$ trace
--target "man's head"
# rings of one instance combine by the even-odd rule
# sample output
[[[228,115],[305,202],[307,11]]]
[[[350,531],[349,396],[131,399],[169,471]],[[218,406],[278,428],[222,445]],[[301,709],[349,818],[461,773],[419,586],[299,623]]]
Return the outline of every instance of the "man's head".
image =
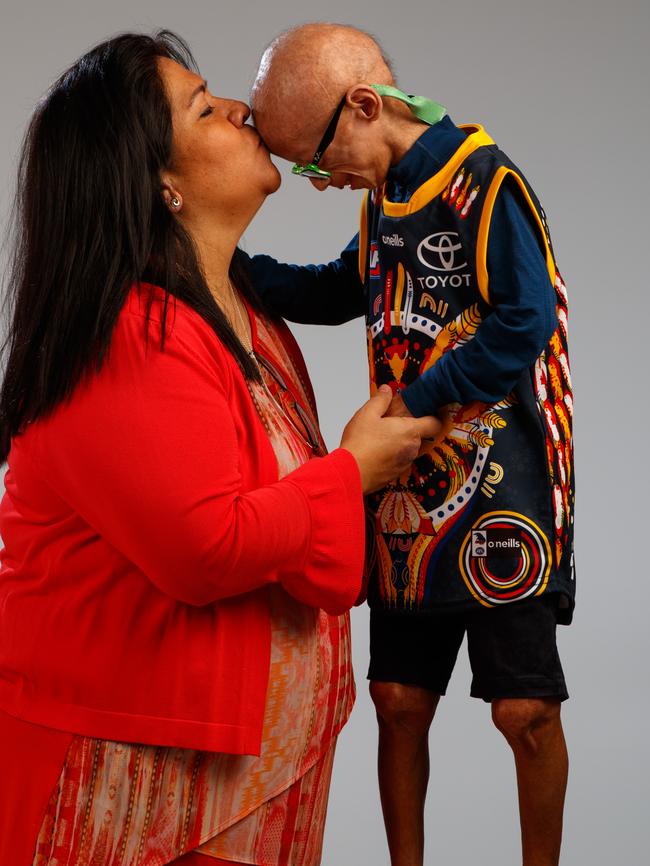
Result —
[[[311,181],[318,188],[334,187],[371,188],[382,183],[390,166],[405,151],[404,142],[408,138],[408,146],[423,130],[422,123],[416,120],[405,105],[391,99],[386,101],[372,88],[372,84],[394,84],[391,66],[377,42],[365,32],[345,25],[319,23],[300,26],[282,34],[273,41],[263,55],[250,97],[256,127],[270,150],[283,158],[303,164],[310,162],[339,103],[345,98],[334,136],[319,165],[331,173],[331,179]]]

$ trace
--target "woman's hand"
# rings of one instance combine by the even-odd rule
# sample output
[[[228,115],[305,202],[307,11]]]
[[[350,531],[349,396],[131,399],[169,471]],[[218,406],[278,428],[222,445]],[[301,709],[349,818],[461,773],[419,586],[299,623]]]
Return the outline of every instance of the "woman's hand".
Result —
[[[372,397],[355,413],[343,431],[340,446],[350,451],[357,461],[360,470],[363,492],[367,494],[381,488],[404,472],[418,455],[422,438],[433,438],[440,430],[441,422],[433,416],[414,417],[410,416],[391,416],[387,415],[392,399],[392,391],[388,385],[382,385]]]

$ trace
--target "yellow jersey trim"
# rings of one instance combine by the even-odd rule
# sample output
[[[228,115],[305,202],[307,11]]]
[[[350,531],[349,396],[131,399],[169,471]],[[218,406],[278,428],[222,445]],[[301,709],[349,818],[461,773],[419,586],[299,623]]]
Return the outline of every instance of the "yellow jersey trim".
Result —
[[[360,278],[362,283],[365,283],[366,260],[367,254],[368,232],[368,226],[367,205],[369,192],[368,194],[367,190],[363,197],[361,207],[360,218],[358,265]]]
[[[486,145],[494,144],[493,139],[488,135],[480,124],[461,124],[459,128],[473,130],[467,137],[465,141],[455,152],[447,163],[434,175],[418,188],[407,202],[393,202],[384,198],[383,205],[383,213],[390,217],[401,217],[417,212],[443,191],[448,184],[450,180],[470,154],[480,147]]]
[[[556,276],[555,265],[542,221],[521,177],[512,169],[506,166],[502,166],[496,171],[487,193],[480,218],[477,238],[476,259],[476,267],[478,286],[481,295],[486,303],[490,304],[489,291],[489,279],[487,269],[487,245],[492,213],[497,194],[503,182],[508,175],[512,175],[518,184],[534,216],[540,233],[544,248],[547,268],[552,285],[554,285]]]
[[[397,275],[395,295],[393,306],[396,322],[400,327],[402,324],[402,313],[401,309],[403,292],[405,281],[405,271],[401,262],[398,262],[397,269]]]

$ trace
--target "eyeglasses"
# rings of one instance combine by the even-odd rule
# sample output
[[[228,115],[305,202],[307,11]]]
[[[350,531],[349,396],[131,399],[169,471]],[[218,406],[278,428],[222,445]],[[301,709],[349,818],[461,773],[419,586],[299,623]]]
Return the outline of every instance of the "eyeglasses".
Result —
[[[327,179],[331,177],[331,173],[329,171],[319,168],[319,163],[326,149],[332,141],[334,137],[340,116],[345,105],[347,94],[344,94],[335,111],[329,123],[312,159],[308,164],[304,166],[297,163],[292,167],[292,173],[307,178]]]
[[[283,375],[268,358],[254,348],[253,353],[258,362],[264,388],[276,404],[286,419],[304,443],[315,451],[319,451],[321,447],[321,440],[317,429],[308,414],[298,402],[291,391]]]

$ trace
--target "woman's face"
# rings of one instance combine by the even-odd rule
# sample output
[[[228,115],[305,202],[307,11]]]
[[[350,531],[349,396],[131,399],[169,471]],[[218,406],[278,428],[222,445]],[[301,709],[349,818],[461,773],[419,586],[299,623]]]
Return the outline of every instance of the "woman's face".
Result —
[[[244,102],[212,96],[200,76],[168,58],[160,57],[157,62],[172,112],[173,134],[172,158],[163,180],[168,180],[182,199],[182,217],[193,220],[222,216],[234,222],[250,219],[268,195],[280,186],[280,174],[270,159],[269,153],[255,129],[245,123],[251,111]]]

